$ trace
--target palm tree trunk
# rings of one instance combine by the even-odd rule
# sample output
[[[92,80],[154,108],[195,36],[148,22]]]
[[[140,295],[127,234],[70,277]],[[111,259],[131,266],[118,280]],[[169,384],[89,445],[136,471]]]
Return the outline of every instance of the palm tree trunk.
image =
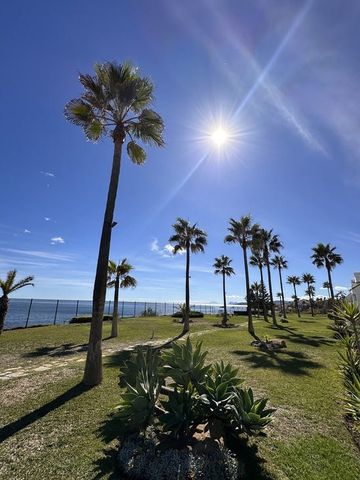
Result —
[[[296,288],[295,284],[293,284],[295,299],[295,304],[297,312],[299,319],[301,316],[299,306],[297,295]]]
[[[3,330],[6,316],[8,309],[8,297],[5,293],[0,299],[0,336]]]
[[[83,379],[84,384],[90,386],[94,386],[102,383],[102,330],[103,316],[107,284],[107,275],[110,245],[114,211],[118,186],[120,172],[122,147],[125,137],[124,129],[117,126],[113,132],[114,146],[112,169],[110,181],[99,249],[93,294],[92,317],[87,355]]]
[[[335,296],[334,297],[333,283],[332,285],[331,270],[330,268],[327,264],[326,266],[328,275],[328,279],[330,287],[331,299],[334,300]]]
[[[309,293],[309,300],[311,312],[311,316],[314,317],[314,311],[313,306],[312,297]],[[308,289],[310,288],[310,284],[308,282],[307,286],[308,284]]]
[[[224,326],[228,325],[227,324],[227,312],[226,295],[225,278],[225,273],[223,270],[223,294],[224,310],[224,314],[222,324]]]
[[[247,305],[248,313],[248,331],[254,338],[255,336],[255,332],[253,324],[252,315],[251,301],[250,294],[250,283],[248,266],[247,259],[247,250],[246,246],[243,246],[243,256],[245,272],[246,286]]]
[[[263,312],[264,320],[267,321],[268,321],[267,309],[265,297],[264,292],[265,294],[265,288],[263,276],[263,270],[262,266],[259,266],[261,280],[262,292],[262,298]]]
[[[269,292],[271,305],[271,312],[273,324],[275,326],[277,326],[277,323],[275,309],[273,297],[272,286],[271,275],[269,259],[267,259],[266,262],[268,277]]]
[[[183,330],[183,334],[189,332],[190,327],[189,323],[190,313],[190,283],[189,285],[190,277],[190,246],[188,242],[186,249],[186,275],[185,296],[185,313]]]
[[[283,318],[287,319],[286,311],[285,306],[284,294],[282,278],[281,272],[281,268],[279,268],[279,275],[280,283],[282,298],[283,316]]]
[[[114,338],[118,336],[118,311],[119,291],[120,277],[117,275],[115,280],[114,291],[114,301],[112,317],[112,322],[111,337]]]

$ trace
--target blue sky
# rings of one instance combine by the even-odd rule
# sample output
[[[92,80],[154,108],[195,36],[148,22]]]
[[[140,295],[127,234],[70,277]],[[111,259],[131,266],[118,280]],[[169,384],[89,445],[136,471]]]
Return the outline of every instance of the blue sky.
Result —
[[[245,288],[240,248],[223,244],[229,218],[251,213],[256,221],[280,234],[289,266],[287,274],[310,272],[316,276],[318,295],[326,274],[310,264],[311,247],[320,241],[335,244],[345,263],[333,272],[336,287],[348,286],[353,272],[360,269],[360,219],[358,214],[360,191],[360,111],[359,2],[276,0],[237,1],[201,0],[110,1],[101,4],[92,0],[53,2],[12,0],[1,5],[0,28],[2,62],[0,123],[1,127],[0,157],[1,161],[0,275],[15,266],[20,275],[34,274],[36,287],[18,292],[18,297],[90,299],[112,153],[112,142],[107,138],[95,145],[86,141],[80,129],[64,121],[63,104],[80,94],[78,72],[91,72],[94,62],[131,59],[156,85],[155,109],[164,117],[166,147],[160,150],[148,149],[148,161],[144,167],[133,166],[125,156],[122,168],[111,251],[112,259],[127,258],[135,267],[138,289],[124,293],[126,299],[168,301],[183,300],[184,257],[169,255],[168,240],[177,215],[197,223],[208,232],[209,244],[205,254],[192,257],[191,285],[193,302],[221,301],[221,281],[211,273],[214,257],[223,253],[232,256],[237,275],[228,281],[229,301],[244,298]],[[217,149],[207,135],[221,124],[233,135],[225,148]],[[259,279],[256,271],[251,269],[251,280]],[[275,293],[279,290],[275,271]]]

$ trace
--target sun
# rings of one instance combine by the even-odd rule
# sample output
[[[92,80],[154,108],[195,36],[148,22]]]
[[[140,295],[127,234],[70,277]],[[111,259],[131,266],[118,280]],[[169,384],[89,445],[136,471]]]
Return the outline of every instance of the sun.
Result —
[[[211,138],[214,143],[219,147],[223,145],[227,141],[229,136],[226,130],[222,129],[223,128],[218,128],[211,133]]]

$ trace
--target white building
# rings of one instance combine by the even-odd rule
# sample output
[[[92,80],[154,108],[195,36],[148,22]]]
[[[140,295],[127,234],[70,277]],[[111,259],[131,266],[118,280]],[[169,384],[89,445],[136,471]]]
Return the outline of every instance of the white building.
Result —
[[[355,272],[352,280],[351,287],[349,291],[349,294],[348,299],[353,302],[360,306],[360,272]]]

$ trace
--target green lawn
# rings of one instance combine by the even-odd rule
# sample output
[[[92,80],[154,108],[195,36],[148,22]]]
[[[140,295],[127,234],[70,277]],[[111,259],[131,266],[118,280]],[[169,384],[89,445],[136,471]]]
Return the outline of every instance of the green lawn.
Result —
[[[113,473],[117,429],[116,420],[111,414],[119,399],[118,376],[119,355],[115,353],[117,348],[143,341],[165,339],[176,335],[181,328],[168,317],[122,320],[119,324],[119,340],[105,340],[104,381],[101,386],[88,390],[79,385],[82,375],[84,352],[89,325],[70,325],[4,332],[0,339],[0,373],[17,371],[12,368],[21,367],[20,373],[29,372],[26,376],[0,380],[1,423],[7,427],[1,432],[5,439],[0,452],[0,478],[13,479],[73,479],[120,478]],[[344,424],[342,402],[342,387],[337,368],[339,344],[333,340],[327,317],[305,317],[299,320],[293,316],[276,331],[262,320],[256,321],[257,332],[261,337],[284,338],[288,348],[273,354],[262,352],[250,346],[251,337],[247,333],[243,318],[238,318],[239,328],[226,330],[213,327],[214,317],[192,323],[193,338],[201,338],[212,360],[221,359],[228,360],[239,366],[241,375],[257,394],[266,395],[277,409],[274,422],[268,430],[268,436],[252,440],[243,452],[248,478],[295,479],[301,480],[358,479],[360,470],[360,456]],[[109,336],[110,327],[108,323],[104,328],[104,340]],[[49,370],[41,371],[43,365],[47,365]]]

